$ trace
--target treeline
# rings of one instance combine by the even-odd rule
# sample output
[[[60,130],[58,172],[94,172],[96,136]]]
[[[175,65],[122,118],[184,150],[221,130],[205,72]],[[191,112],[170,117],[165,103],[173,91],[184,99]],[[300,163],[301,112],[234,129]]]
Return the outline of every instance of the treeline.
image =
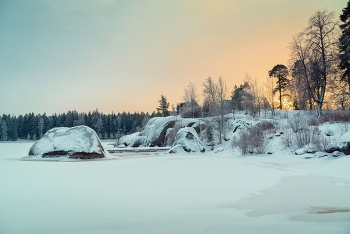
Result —
[[[115,114],[116,113],[108,114],[104,114],[96,110],[95,111],[86,113],[79,113],[76,111],[68,111],[67,113],[55,114],[48,116],[45,114],[36,114],[32,113],[16,116],[3,114],[0,118],[0,141],[15,141],[19,139],[36,140],[40,139],[49,129],[56,127],[71,127],[81,125],[85,125],[95,130],[101,139],[112,139],[138,131],[145,125],[146,125],[149,119],[155,115],[155,113],[149,114],[144,112],[138,113],[126,113],[126,112]]]

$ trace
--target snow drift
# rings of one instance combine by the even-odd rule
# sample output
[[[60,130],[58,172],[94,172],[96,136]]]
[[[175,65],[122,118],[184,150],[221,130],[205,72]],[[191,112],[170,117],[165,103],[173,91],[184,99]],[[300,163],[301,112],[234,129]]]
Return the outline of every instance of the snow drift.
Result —
[[[70,128],[64,127],[53,128],[46,132],[44,136],[31,147],[29,153],[29,157],[39,157],[43,158],[60,157],[78,158],[82,159],[103,158],[105,157],[105,151],[101,143],[99,138],[94,130],[86,126],[78,126]]]

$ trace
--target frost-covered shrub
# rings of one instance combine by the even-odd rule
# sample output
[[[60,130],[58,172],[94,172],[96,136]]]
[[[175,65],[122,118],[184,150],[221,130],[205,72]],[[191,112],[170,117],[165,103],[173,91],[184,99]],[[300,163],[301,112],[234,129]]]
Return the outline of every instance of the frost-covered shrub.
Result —
[[[313,126],[319,126],[320,124],[319,119],[318,119],[314,117],[310,118],[307,122],[308,122],[308,125]]]
[[[207,142],[213,142],[214,140],[215,129],[212,121],[208,120],[206,120],[205,123],[205,131],[204,136]]]
[[[284,132],[284,133],[281,139],[281,142],[285,148],[292,148],[294,144],[294,132],[290,129],[286,129]]]
[[[300,148],[304,146],[309,144],[311,141],[311,131],[309,129],[305,128],[303,129],[301,129],[294,133],[295,137],[295,141],[296,145]]]
[[[340,135],[342,135],[349,131],[350,130],[350,126],[349,123],[345,122],[341,122],[340,124],[339,122],[338,128]]]
[[[349,122],[350,120],[350,111],[331,111],[333,112],[328,112],[324,113],[323,118],[325,122]]]
[[[250,146],[249,142],[250,138],[249,140],[249,135],[248,131],[243,131],[245,130],[241,131],[240,131],[238,139],[234,139],[236,140],[236,145],[241,149],[241,153],[244,155],[248,153],[250,147],[248,146]]]
[[[299,131],[303,131],[303,130],[308,128],[308,126],[307,119],[303,117],[299,116],[296,116],[288,120],[288,124],[291,129],[296,133]]]
[[[266,151],[267,147],[267,143],[268,143],[261,125],[257,125],[253,127],[246,130],[241,130],[239,134],[239,136],[236,141],[236,145],[240,148],[243,155],[249,153],[254,154],[252,153],[260,154],[264,153]]]
[[[328,149],[332,141],[333,140],[329,137],[325,136],[320,136],[318,137],[313,139],[312,142],[312,143],[318,151],[321,151],[326,152],[326,149]]]
[[[269,130],[275,129],[275,127],[273,123],[264,121],[264,122],[259,123],[259,125],[260,129],[264,131]]]

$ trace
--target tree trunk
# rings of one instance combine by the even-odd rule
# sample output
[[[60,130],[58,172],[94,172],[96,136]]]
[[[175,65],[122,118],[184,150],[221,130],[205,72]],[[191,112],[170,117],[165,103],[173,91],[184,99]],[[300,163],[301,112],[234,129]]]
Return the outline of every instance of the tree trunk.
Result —
[[[282,110],[282,92],[280,87],[279,91],[279,95],[280,105],[280,110]]]

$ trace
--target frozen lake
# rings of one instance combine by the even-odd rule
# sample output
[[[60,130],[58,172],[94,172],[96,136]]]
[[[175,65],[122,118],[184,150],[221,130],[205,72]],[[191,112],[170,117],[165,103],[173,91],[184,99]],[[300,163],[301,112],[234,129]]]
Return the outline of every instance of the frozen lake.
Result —
[[[21,161],[22,157],[26,156],[32,143],[0,143],[0,234],[60,234],[77,233],[81,234],[138,233],[267,233],[350,233],[350,156],[334,159],[323,158],[306,160],[299,156],[281,154],[243,157],[231,152],[177,155],[150,155],[141,157],[125,157],[115,160],[72,162]]]

